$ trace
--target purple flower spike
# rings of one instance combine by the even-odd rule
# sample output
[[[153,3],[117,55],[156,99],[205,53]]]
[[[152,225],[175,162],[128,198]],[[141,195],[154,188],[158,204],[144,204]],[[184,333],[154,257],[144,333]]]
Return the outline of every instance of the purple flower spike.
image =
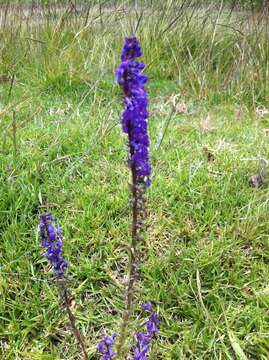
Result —
[[[151,311],[153,306],[152,307],[152,303],[149,301],[145,302],[147,303],[142,304],[142,309],[146,311]]]
[[[117,80],[123,91],[124,95],[124,101],[125,109],[122,115],[122,131],[128,135],[129,155],[129,159],[128,163],[132,170],[132,172],[135,176],[138,183],[143,184],[146,188],[151,184],[150,175],[151,171],[151,167],[149,163],[149,146],[148,125],[147,121],[148,115],[147,105],[148,106],[147,92],[143,85],[149,80],[147,76],[141,73],[145,66],[144,64],[135,61],[135,59],[141,56],[142,52],[138,40],[134,37],[125,38],[125,44],[122,50],[121,58],[122,62],[118,67],[116,72]]]
[[[152,340],[159,330],[158,326],[159,324],[159,317],[157,313],[152,313],[149,317],[146,322],[146,334],[139,332],[136,333],[136,345],[132,352],[133,352],[133,356],[132,359],[135,360],[146,360],[150,359],[148,354],[151,348],[151,340]],[[149,301],[142,305],[143,310],[150,311],[152,311],[152,303]]]
[[[114,351],[113,352],[112,347],[116,345],[115,341],[114,341],[117,336],[117,334],[115,333],[111,335],[113,336],[106,336],[104,340],[100,341],[97,347],[97,351],[102,354],[101,360],[109,360],[113,358],[116,353],[116,351]]]
[[[61,233],[61,228],[56,228],[53,224],[53,222],[56,222],[56,219],[49,214],[44,214],[40,216],[40,221],[38,227],[39,236],[41,240],[41,245],[47,248],[46,254],[46,258],[52,263],[53,267],[59,277],[63,276],[68,264],[66,260],[62,257],[62,253],[63,237]]]

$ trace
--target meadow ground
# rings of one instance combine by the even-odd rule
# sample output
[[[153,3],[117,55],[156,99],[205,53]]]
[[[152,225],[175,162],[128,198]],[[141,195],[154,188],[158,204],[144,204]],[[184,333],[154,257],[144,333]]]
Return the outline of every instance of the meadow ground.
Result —
[[[68,273],[73,300],[72,307],[86,342],[90,359],[98,359],[95,349],[99,339],[117,329],[123,305],[124,281],[130,236],[129,172],[126,166],[126,141],[120,127],[121,93],[114,81],[114,71],[119,60],[123,38],[135,29],[144,50],[143,62],[149,65],[145,71],[149,76],[151,159],[153,170],[153,183],[148,192],[148,217],[137,303],[151,299],[160,315],[161,329],[150,359],[251,359],[264,360],[269,358],[269,245],[267,164],[269,131],[268,96],[268,13],[230,12],[228,8],[187,7],[183,4],[151,2],[131,7],[120,1],[107,6],[78,7],[77,11],[68,3],[59,9],[16,7],[2,5],[1,31],[0,174],[0,358],[7,360],[42,360],[79,359],[76,341],[71,334],[67,317],[59,303],[58,292],[37,235],[38,215],[43,212],[52,212],[59,220],[65,236],[64,255],[70,262]],[[249,178],[255,174],[261,174],[265,182],[260,188],[250,187]]]

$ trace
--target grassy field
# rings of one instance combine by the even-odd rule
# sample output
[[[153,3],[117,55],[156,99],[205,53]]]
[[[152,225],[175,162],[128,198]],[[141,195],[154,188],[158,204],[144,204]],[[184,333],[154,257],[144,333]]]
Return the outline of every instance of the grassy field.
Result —
[[[269,358],[269,265],[268,184],[255,188],[249,185],[250,176],[267,172],[269,124],[268,104],[269,92],[268,76],[269,72],[268,15],[267,11],[250,13],[214,6],[195,7],[186,3],[149,1],[141,5],[116,1],[73,7],[68,2],[54,8],[42,7],[34,9],[11,2],[1,5],[0,88],[0,358],[4,360],[71,360],[80,359],[76,342],[71,333],[67,317],[59,302],[57,289],[37,235],[38,215],[43,212],[52,212],[60,221],[65,237],[64,254],[70,263],[68,271],[73,299],[72,307],[86,342],[90,359],[99,359],[95,352],[97,341],[106,334],[117,330],[124,301],[124,284],[128,245],[130,241],[129,172],[126,166],[126,141],[120,127],[121,93],[114,80],[114,71],[120,60],[120,50],[125,36],[135,33],[141,41],[144,52],[143,60],[148,66],[145,71],[149,75],[151,158],[153,169],[153,183],[148,192],[148,218],[137,303],[151,299],[160,315],[161,329],[150,359],[172,359],[265,360]],[[138,304],[133,318],[139,313]]]

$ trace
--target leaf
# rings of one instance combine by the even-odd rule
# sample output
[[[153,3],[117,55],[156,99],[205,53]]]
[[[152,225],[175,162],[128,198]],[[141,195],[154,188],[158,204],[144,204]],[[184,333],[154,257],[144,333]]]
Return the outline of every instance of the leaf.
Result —
[[[25,360],[56,360],[59,359],[55,357],[55,356],[47,354],[43,354],[42,352],[38,351],[33,351],[29,352],[25,352],[24,355],[25,356],[26,356]]]
[[[43,203],[41,191],[39,191],[38,196],[39,202],[42,206]]]
[[[234,333],[230,330],[228,330],[228,334],[231,345],[235,353],[238,360],[248,360],[248,359],[244,352],[239,343],[239,340],[235,337]]]

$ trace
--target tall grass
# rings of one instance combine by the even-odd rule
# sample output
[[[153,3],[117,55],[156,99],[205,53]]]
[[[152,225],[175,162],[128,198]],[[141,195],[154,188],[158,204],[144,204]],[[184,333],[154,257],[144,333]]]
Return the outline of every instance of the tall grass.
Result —
[[[172,81],[183,96],[215,102],[231,101],[244,102],[250,105],[266,104],[268,100],[268,10],[260,11],[241,11],[227,7],[223,3],[198,6],[196,2],[183,1],[179,2],[169,1],[161,3],[155,2],[137,3],[133,7],[127,2],[112,2],[106,1],[90,7],[85,5],[56,5],[52,7],[40,6],[35,8],[24,6],[1,6],[1,58],[0,71],[4,74],[16,73],[17,81],[40,90],[49,87],[62,91],[75,84],[79,88],[88,88],[96,82],[105,87],[106,80],[111,79],[116,62],[115,56],[118,52],[123,36],[134,33],[141,39],[149,67],[148,71],[153,79]]]

